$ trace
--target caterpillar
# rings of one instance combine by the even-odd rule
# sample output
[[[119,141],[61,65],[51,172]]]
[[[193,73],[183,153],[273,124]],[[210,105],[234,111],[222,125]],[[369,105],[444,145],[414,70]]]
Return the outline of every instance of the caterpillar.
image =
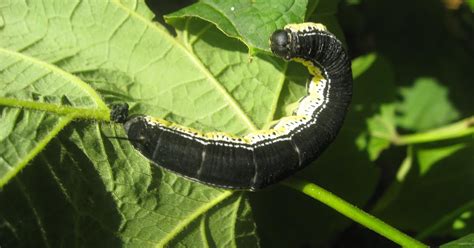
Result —
[[[203,132],[164,120],[143,115],[128,116],[128,104],[119,104],[112,106],[111,120],[122,124],[131,143],[141,154],[155,164],[192,180],[218,187],[239,190],[258,190],[282,180],[308,165],[317,158],[335,138],[341,127],[352,96],[352,76],[349,58],[341,42],[321,24],[311,23],[287,24],[283,29],[276,30],[270,37],[270,47],[273,54],[284,59],[299,62],[308,68],[310,79],[307,85],[307,94],[299,100],[298,105],[291,116],[284,117],[267,130],[258,130],[241,137],[221,132]]]

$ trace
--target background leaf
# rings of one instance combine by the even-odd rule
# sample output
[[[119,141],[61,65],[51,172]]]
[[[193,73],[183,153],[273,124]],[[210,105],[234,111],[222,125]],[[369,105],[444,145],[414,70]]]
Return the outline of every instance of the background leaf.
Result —
[[[474,234],[471,234],[464,237],[454,241],[448,243],[441,246],[439,247],[445,248],[464,247],[469,247],[474,245]]]
[[[472,169],[472,155],[474,151],[472,142],[469,138],[463,142],[443,142],[436,144],[416,145],[414,152],[414,162],[401,187],[399,194],[390,205],[379,214],[382,218],[395,225],[421,233],[426,230],[430,230],[429,235],[437,234],[463,236],[472,231],[472,218],[469,214],[466,219],[460,218],[463,214],[471,212],[474,206],[468,207],[474,193],[474,186],[471,180],[474,176]],[[453,223],[463,221],[464,225],[460,228]],[[418,203],[416,208],[412,206],[414,202]],[[426,234],[422,234],[426,239]]]
[[[389,105],[382,105],[380,109],[380,113],[366,120],[369,131],[369,135],[367,147],[367,151],[371,160],[377,159],[382,151],[388,148],[393,141],[397,135],[395,128],[395,109],[393,105],[387,104]]]
[[[400,88],[400,93],[403,99],[401,103],[396,107],[400,115],[397,119],[398,125],[403,128],[418,131],[426,130],[432,128],[438,127],[451,122],[459,118],[459,113],[448,99],[448,90],[433,79],[427,78],[418,78],[414,83],[413,87]]]
[[[165,19],[172,24],[178,19],[191,16],[200,18],[208,21],[214,24],[228,36],[239,39],[247,45],[250,50],[258,49],[269,52],[268,40],[272,32],[281,27],[289,23],[299,23],[304,21],[304,15],[308,1],[304,0],[287,1],[283,0],[272,1],[271,6],[265,1],[255,1],[251,0],[239,1],[226,1],[204,0],[196,3],[171,14],[166,15]]]

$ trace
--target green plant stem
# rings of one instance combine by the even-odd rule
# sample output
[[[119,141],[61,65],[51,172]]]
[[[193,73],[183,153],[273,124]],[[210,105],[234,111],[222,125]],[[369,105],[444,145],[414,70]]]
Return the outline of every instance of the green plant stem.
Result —
[[[355,221],[381,235],[404,247],[428,247],[428,246],[412,238],[373,216],[365,212],[328,191],[312,183],[302,179],[293,177],[283,182],[283,184],[307,195],[323,203],[349,218]]]
[[[36,110],[49,112],[60,115],[71,115],[75,118],[84,119],[92,119],[100,121],[110,121],[110,114],[108,109],[79,108],[70,106],[59,105],[48,103],[22,100],[10,98],[6,98],[0,97],[0,105],[32,109]]]
[[[464,137],[462,136],[474,135],[474,116],[473,116],[460,121],[440,128],[435,129],[425,132],[399,136],[394,139],[394,143],[397,145],[405,145],[421,143],[431,142],[443,140]]]

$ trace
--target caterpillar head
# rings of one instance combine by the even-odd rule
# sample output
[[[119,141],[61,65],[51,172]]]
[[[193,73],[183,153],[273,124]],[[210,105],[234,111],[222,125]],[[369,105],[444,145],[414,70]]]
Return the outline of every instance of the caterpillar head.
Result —
[[[275,55],[283,58],[287,60],[291,59],[290,53],[291,55],[291,49],[290,45],[291,41],[291,33],[287,30],[277,30],[271,35],[270,40],[270,44],[271,50]]]
[[[110,116],[110,120],[117,123],[124,123],[127,121],[128,117],[129,106],[127,103],[123,103],[121,104],[115,104],[111,106]]]

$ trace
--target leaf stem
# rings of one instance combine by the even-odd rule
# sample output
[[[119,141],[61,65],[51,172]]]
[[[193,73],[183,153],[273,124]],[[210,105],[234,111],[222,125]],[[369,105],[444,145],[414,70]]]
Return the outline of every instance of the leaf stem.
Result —
[[[34,65],[48,70],[59,76],[73,84],[74,84],[82,88],[92,99],[96,103],[100,109],[107,109],[106,105],[101,98],[93,88],[89,85],[73,75],[53,65],[40,60],[29,56],[19,52],[13,51],[0,47],[0,53],[3,53],[13,57],[33,63]]]
[[[92,119],[102,121],[110,121],[110,114],[108,109],[79,108],[75,107],[68,106],[42,102],[28,101],[17,99],[0,97],[0,105],[5,105],[5,106],[25,108],[49,112],[54,113],[60,115],[72,115],[75,117],[73,118]]]
[[[291,177],[291,178],[283,182],[283,184],[309,196],[323,203],[349,218],[355,221],[381,235],[404,247],[428,247],[428,246],[412,238],[373,216],[365,212],[328,191],[312,183],[302,179]]]
[[[393,141],[395,145],[405,145],[421,143],[431,142],[443,140],[464,137],[462,136],[474,135],[474,115],[458,122],[439,128],[424,132],[406,135],[402,135],[395,137]]]

